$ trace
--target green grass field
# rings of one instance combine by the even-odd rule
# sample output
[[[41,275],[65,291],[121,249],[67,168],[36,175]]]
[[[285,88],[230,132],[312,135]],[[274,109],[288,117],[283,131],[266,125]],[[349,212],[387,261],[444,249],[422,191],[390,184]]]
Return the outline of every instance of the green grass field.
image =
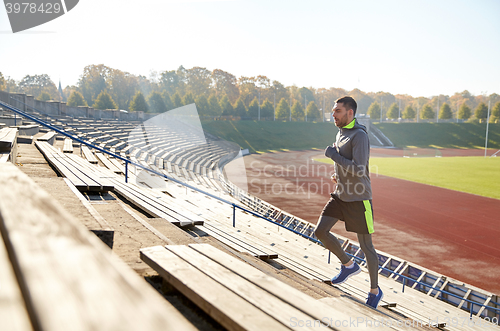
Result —
[[[370,165],[371,176],[378,174],[412,181],[450,189],[492,198],[500,199],[500,157],[489,158],[479,157],[409,158],[370,158]],[[316,160],[327,163],[334,163],[329,159],[325,158]]]
[[[292,122],[270,121],[202,121],[202,126],[204,130],[223,139],[234,142],[244,149],[248,148],[251,153],[276,151],[285,150],[302,150],[316,148],[324,149],[328,145],[332,144],[338,131],[337,127],[332,123]]]
[[[469,157],[449,157],[445,158],[371,158],[372,173],[375,173],[470,193],[500,199],[500,157],[495,158]],[[287,150],[324,149],[327,145],[331,145],[338,130],[333,123],[319,123],[264,121],[202,121],[203,129],[223,139],[237,143],[243,148],[248,148],[251,153]],[[484,148],[485,130],[487,124],[469,123],[374,123],[397,147],[448,148]],[[489,139],[488,147],[500,149],[500,124],[490,124]]]
[[[382,131],[393,143],[397,147],[420,147],[424,148],[428,147],[441,148],[484,148],[485,143],[486,123],[388,123],[374,123],[374,125]],[[488,145],[491,148],[500,148],[500,123],[490,123]]]

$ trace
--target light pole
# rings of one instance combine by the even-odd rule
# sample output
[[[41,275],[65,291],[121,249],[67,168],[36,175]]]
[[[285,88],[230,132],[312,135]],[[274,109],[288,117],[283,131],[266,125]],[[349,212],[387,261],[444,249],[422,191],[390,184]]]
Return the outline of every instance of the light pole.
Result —
[[[307,98],[305,94],[304,98],[305,96],[305,105],[304,110],[305,116],[305,120],[307,123],[307,108],[306,110],[307,104]]]
[[[382,98],[381,96],[380,103],[380,108],[379,106],[380,110],[380,122],[382,122]]]
[[[419,121],[419,114],[420,108],[419,101],[417,98],[417,124]]]
[[[491,100],[489,100],[488,107],[487,121],[486,130],[485,147],[485,151],[484,156],[486,159],[487,154],[488,136],[489,125],[490,109]]]
[[[439,96],[438,94],[437,101],[437,106],[436,119],[436,123],[438,123],[439,109]]]
[[[399,107],[398,122],[401,118],[401,98],[399,101]]]
[[[323,108],[322,110],[323,114],[322,119],[323,117],[323,123],[325,120],[325,99],[324,90],[323,92]]]
[[[260,109],[261,111],[260,102],[260,97],[261,89],[259,85],[258,103],[258,119],[260,122]]]

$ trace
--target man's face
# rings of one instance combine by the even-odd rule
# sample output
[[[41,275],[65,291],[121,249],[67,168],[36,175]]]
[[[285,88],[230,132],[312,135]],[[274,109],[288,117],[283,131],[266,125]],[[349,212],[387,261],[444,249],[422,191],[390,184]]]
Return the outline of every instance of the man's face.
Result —
[[[353,112],[352,110],[347,110],[343,103],[336,103],[333,109],[332,108],[332,113],[334,120],[336,126],[340,128],[344,127],[345,126],[351,122],[353,118],[352,116]]]

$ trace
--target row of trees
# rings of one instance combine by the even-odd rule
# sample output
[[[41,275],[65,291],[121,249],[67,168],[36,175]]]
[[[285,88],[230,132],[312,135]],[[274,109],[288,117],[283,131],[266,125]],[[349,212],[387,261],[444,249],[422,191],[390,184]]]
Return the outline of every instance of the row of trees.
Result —
[[[402,112],[401,112],[397,103],[393,103],[389,108],[385,114],[387,119],[396,119],[400,118],[413,120],[417,118],[418,119],[430,120],[435,119],[441,120],[456,119],[467,120],[471,119],[474,114],[474,119],[485,120],[488,118],[488,107],[484,102],[480,102],[475,109],[473,114],[471,109],[466,102],[463,102],[455,114],[448,103],[444,103],[440,106],[439,113],[436,113],[431,105],[427,103],[415,110],[411,104],[406,106]],[[383,115],[379,103],[375,102],[370,105],[368,111],[368,115],[373,119],[378,119]],[[490,113],[491,120],[500,120],[500,100],[493,107]]]
[[[452,118],[468,118],[464,109],[464,115],[459,114],[462,108],[477,109],[481,103],[486,104],[489,100],[494,105],[500,101],[500,95],[496,94],[474,96],[466,90],[451,96],[440,95],[429,98],[404,95],[395,95],[385,92],[366,92],[356,89],[350,91],[339,88],[320,88],[288,86],[262,75],[255,77],[237,77],[228,72],[218,69],[211,71],[201,67],[186,69],[182,66],[175,70],[168,70],[161,72],[151,72],[149,76],[135,75],[100,64],[86,66],[76,85],[69,86],[58,90],[48,75],[26,75],[19,83],[9,77],[5,78],[0,74],[0,89],[12,92],[31,94],[42,100],[49,99],[60,100],[77,105],[88,105],[95,108],[120,109],[132,111],[141,110],[151,112],[161,112],[194,102],[202,115],[213,116],[222,115],[255,118],[259,117],[259,105],[261,118],[275,118],[285,120],[321,120],[323,112],[329,112],[333,106],[336,99],[345,95],[352,95],[358,103],[358,113],[376,113],[375,118],[394,118],[396,109],[399,117],[399,109],[403,110],[402,117],[414,118],[418,112],[419,118],[434,117],[439,108],[439,115],[444,104],[450,108]],[[443,119],[450,115],[444,110]],[[416,113],[413,117],[411,109]]]
[[[129,107],[129,111],[139,111],[159,113],[185,105],[195,103],[197,107],[199,114],[203,116],[233,116],[243,118],[255,118],[289,120],[302,121],[306,120],[311,121],[318,121],[322,120],[322,113],[313,100],[304,108],[301,103],[296,100],[290,105],[283,97],[277,105],[267,99],[259,104],[258,98],[254,97],[247,108],[242,98],[238,98],[233,105],[225,94],[219,101],[213,93],[208,98],[203,94],[195,97],[189,92],[181,99],[178,93],[171,96],[165,91],[161,94],[154,91],[146,98],[139,90],[132,100]],[[106,91],[102,91],[98,96],[92,106],[96,109],[117,109],[117,105],[112,98]],[[81,93],[77,91],[73,91],[68,99],[67,104],[70,106],[87,106],[86,101]]]

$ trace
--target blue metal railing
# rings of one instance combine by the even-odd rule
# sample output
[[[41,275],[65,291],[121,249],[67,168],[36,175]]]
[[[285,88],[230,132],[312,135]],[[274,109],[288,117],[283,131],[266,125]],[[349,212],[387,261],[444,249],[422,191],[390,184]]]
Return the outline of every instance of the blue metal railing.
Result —
[[[229,205],[233,207],[233,227],[235,227],[236,219],[235,209],[237,208],[254,216],[258,217],[294,233],[323,246],[323,244],[317,239],[290,228],[284,225],[279,223],[274,220],[238,205],[234,203],[192,186],[186,183],[173,178],[142,165],[131,161],[121,156],[94,145],[61,130],[52,125],[41,120],[5,103],[0,100],[0,106],[4,107],[20,115],[38,123],[67,137],[96,150],[121,160],[125,162],[126,174],[128,169],[128,163],[159,176],[177,183],[193,190],[211,197]],[[492,311],[496,314],[500,314],[500,308],[491,307],[462,297],[458,295],[416,280],[387,268],[379,266],[379,269],[390,273],[397,276],[396,281],[401,277],[403,280],[403,292],[406,285],[406,281],[410,281],[430,289],[456,298],[464,301],[470,304],[470,317],[472,318],[474,305],[482,307],[487,310]],[[346,254],[361,262],[366,262],[364,259],[346,252]],[[330,263],[330,251],[327,262]],[[127,173],[124,178],[127,182]],[[33,110],[40,111],[31,106]],[[10,97],[18,102],[20,101]]]

